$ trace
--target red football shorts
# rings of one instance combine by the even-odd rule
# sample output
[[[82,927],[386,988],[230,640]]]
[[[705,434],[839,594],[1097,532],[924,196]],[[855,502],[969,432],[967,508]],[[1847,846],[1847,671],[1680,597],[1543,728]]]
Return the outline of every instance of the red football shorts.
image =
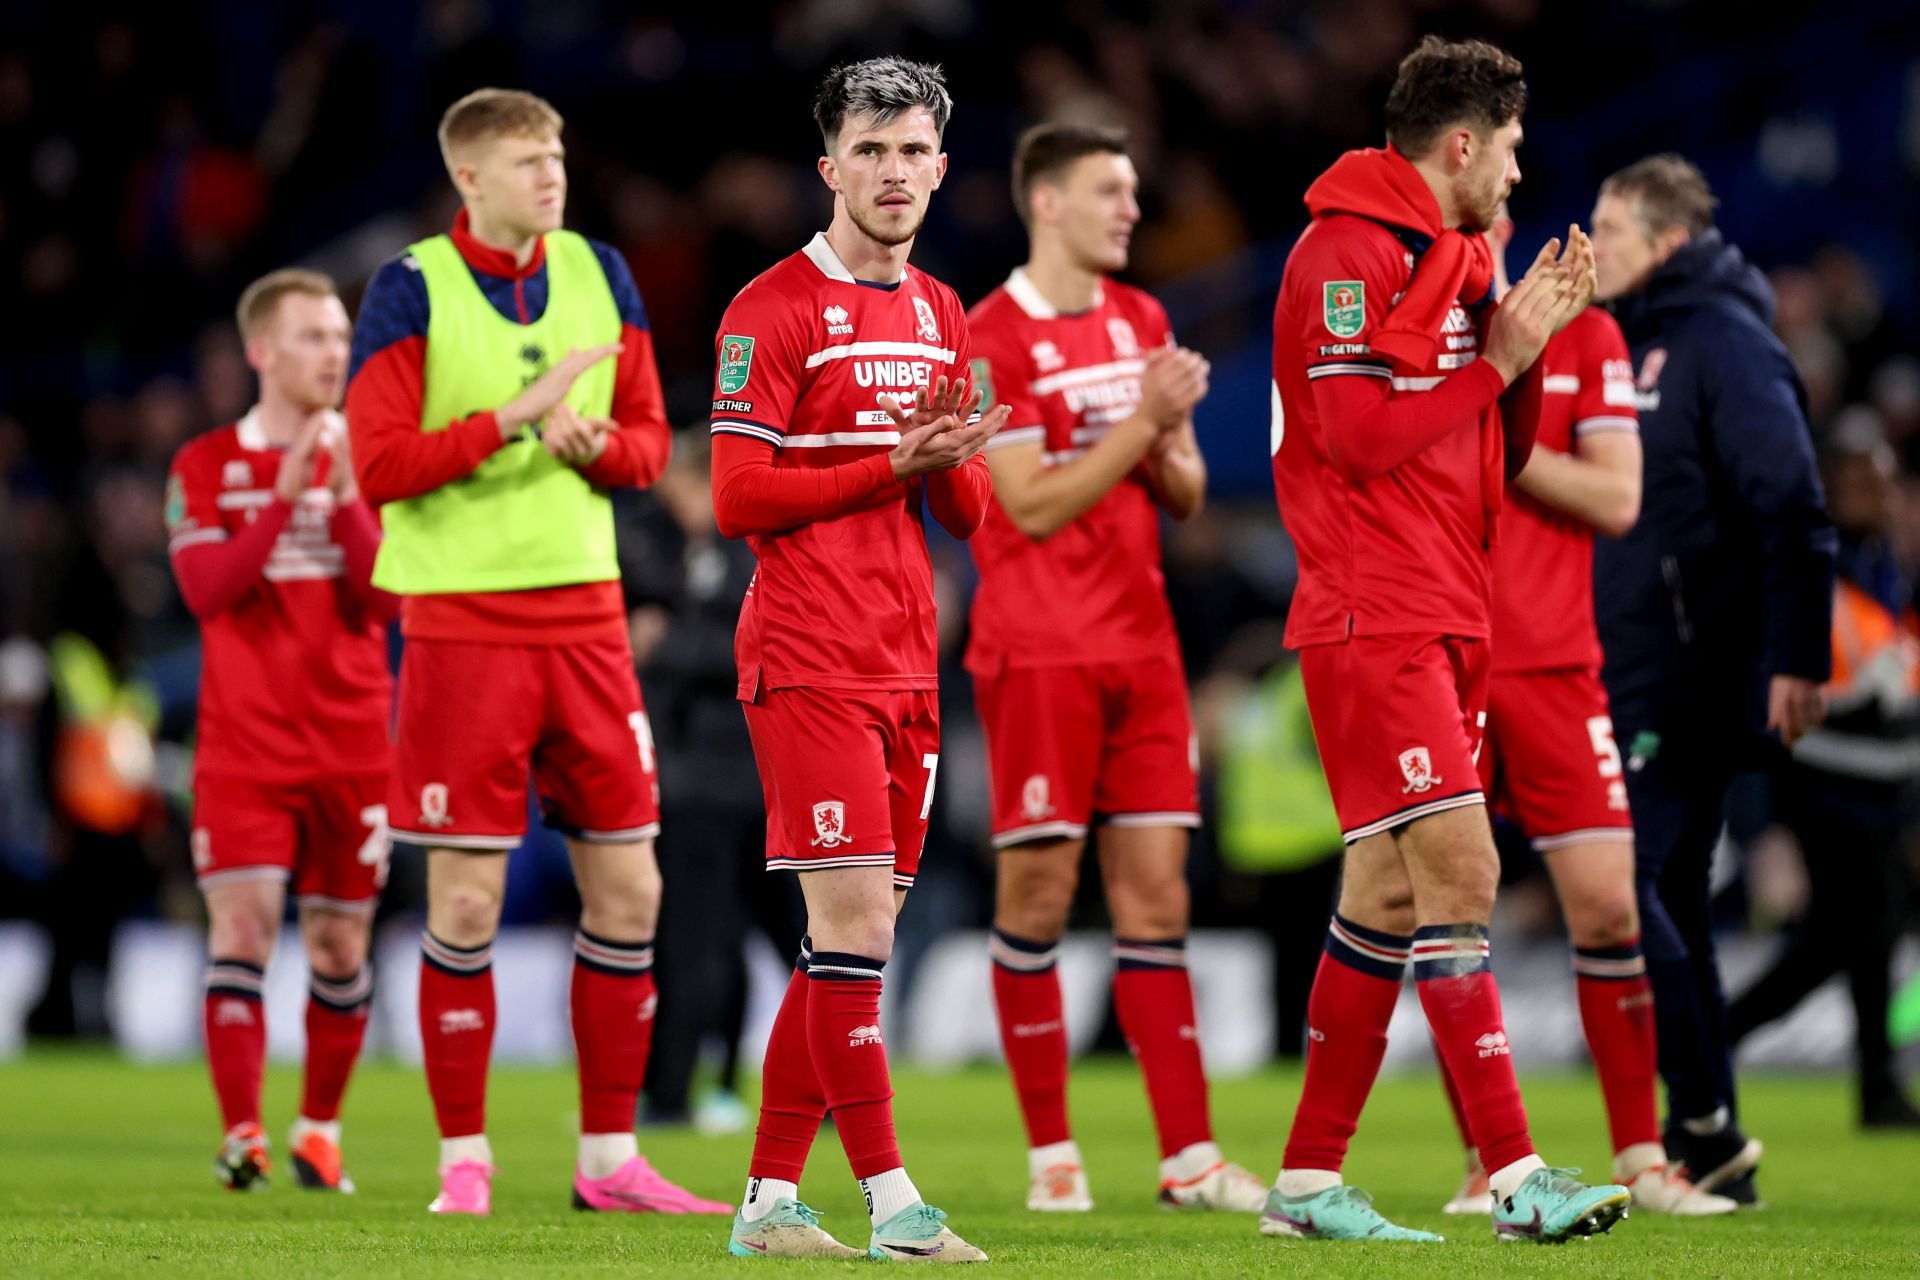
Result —
[[[1425,634],[1351,637],[1341,643],[1307,646],[1300,651],[1301,672],[1315,736],[1345,842],[1349,844],[1447,809],[1484,803],[1476,762],[1487,718],[1488,643],[1483,639]]]
[[[866,865],[892,868],[895,887],[910,889],[921,859],[939,762],[939,711],[936,691],[877,691],[794,687],[761,691],[744,709],[764,793],[767,816],[767,868],[805,871]]]
[[[1631,839],[1632,827],[1620,751],[1615,743],[1606,693],[1596,670],[1578,668],[1535,672],[1502,673],[1492,677],[1486,747],[1481,759],[1482,775],[1496,810],[1514,822],[1537,850],[1546,851],[1589,841]]]
[[[196,773],[190,845],[197,879],[202,891],[248,880],[273,879],[288,883],[301,903],[345,910],[371,910],[387,878],[389,845],[386,821],[387,775],[386,771],[283,783],[265,782],[234,775]]]
[[[580,645],[522,646],[412,639],[404,649],[398,691],[396,758],[388,806],[394,839],[432,847],[502,851],[516,846],[525,834],[528,774],[530,769],[550,826],[587,842],[612,843],[650,839],[658,833],[658,785],[654,745],[628,647],[623,638]]]
[[[1035,840],[1085,837],[1091,825],[1196,827],[1200,824],[1195,742],[1184,671],[1177,658],[1133,662],[1009,669],[975,679],[975,700],[987,741],[992,809],[992,843],[997,849]]]

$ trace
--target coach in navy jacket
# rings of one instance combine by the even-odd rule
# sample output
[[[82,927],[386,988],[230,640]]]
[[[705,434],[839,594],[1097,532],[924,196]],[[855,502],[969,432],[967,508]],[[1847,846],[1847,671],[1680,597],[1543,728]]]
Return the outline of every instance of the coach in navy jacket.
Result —
[[[1631,346],[1644,459],[1642,515],[1628,536],[1596,546],[1594,595],[1617,740],[1623,749],[1635,830],[1642,945],[1654,992],[1661,1072],[1668,1086],[1668,1153],[1704,1187],[1750,1201],[1761,1146],[1738,1129],[1725,1008],[1708,921],[1708,867],[1721,825],[1727,786],[1736,773],[1771,762],[1820,717],[1820,686],[1829,675],[1835,536],[1824,503],[1805,411],[1805,393],[1783,346],[1769,331],[1774,299],[1765,279],[1712,225],[1715,202],[1704,178],[1690,162],[1671,155],[1650,157],[1612,176],[1602,188],[1593,219],[1601,298],[1609,302]]]

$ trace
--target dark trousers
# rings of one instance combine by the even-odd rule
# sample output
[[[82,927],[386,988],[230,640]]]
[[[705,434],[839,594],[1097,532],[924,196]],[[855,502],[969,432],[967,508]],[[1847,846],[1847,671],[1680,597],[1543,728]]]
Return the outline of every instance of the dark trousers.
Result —
[[[1722,827],[1726,795],[1734,773],[1728,748],[1668,741],[1648,756],[1636,755],[1628,760],[1626,774],[1636,842],[1636,889],[1642,925],[1642,946],[1654,994],[1659,1068],[1668,1093],[1669,1123],[1708,1116],[1724,1105],[1733,1113],[1736,1103],[1725,994],[1721,984],[1710,923],[1709,864]],[[1629,751],[1645,728],[1615,708],[1616,738]]]
[[[1731,1006],[1730,1027],[1734,1041],[1785,1015],[1835,973],[1846,973],[1858,1022],[1857,1055],[1861,1102],[1867,1106],[1897,1093],[1888,1030],[1891,955],[1906,916],[1909,885],[1900,838],[1905,813],[1902,788],[1892,784],[1847,778],[1798,765],[1782,773],[1775,793],[1779,816],[1795,835],[1803,851],[1811,891],[1806,913],[1769,969]]]
[[[805,926],[805,909],[794,875],[767,873],[764,864],[765,818],[757,805],[742,805],[730,811],[701,805],[671,809],[656,847],[663,878],[662,905],[655,946],[659,1002],[645,1087],[649,1120],[684,1120],[700,1048],[707,1035],[717,1035],[727,1049],[721,1075],[723,1086],[734,1089],[748,985],[744,949],[749,924],[760,927],[783,960],[796,956]]]

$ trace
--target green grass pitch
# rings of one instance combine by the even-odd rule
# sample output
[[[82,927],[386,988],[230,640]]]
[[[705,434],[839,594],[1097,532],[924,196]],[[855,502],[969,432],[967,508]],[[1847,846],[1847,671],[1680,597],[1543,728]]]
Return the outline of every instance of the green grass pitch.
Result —
[[[384,1063],[363,1068],[347,1103],[346,1154],[360,1194],[338,1198],[299,1191],[284,1164],[284,1134],[297,1097],[295,1072],[270,1072],[266,1109],[280,1167],[270,1193],[240,1196],[217,1189],[209,1169],[218,1131],[209,1087],[198,1066],[134,1067],[100,1054],[41,1051],[0,1067],[0,1272],[10,1276],[343,1276],[696,1275],[881,1265],[737,1260],[726,1257],[724,1219],[584,1215],[568,1208],[575,1103],[569,1073],[499,1070],[492,1083],[489,1126],[498,1164],[492,1218],[436,1221],[423,1211],[434,1190],[434,1135],[419,1074]],[[1753,1077],[1744,1088],[1748,1126],[1769,1143],[1761,1184],[1770,1207],[1728,1219],[1685,1222],[1637,1214],[1607,1237],[1557,1248],[1493,1242],[1486,1222],[1443,1218],[1437,1207],[1455,1187],[1459,1163],[1443,1099],[1431,1077],[1386,1078],[1375,1092],[1347,1171],[1393,1219],[1450,1235],[1441,1246],[1350,1245],[1260,1239],[1250,1216],[1167,1213],[1154,1205],[1156,1161],[1145,1103],[1130,1063],[1099,1060],[1076,1069],[1071,1104],[1099,1208],[1087,1216],[1024,1213],[1024,1156],[1013,1102],[999,1071],[899,1075],[896,1107],[909,1171],[962,1235],[991,1252],[993,1274],[1036,1276],[1446,1275],[1751,1276],[1920,1273],[1920,1138],[1862,1136],[1852,1127],[1846,1083],[1831,1078]],[[1277,1071],[1215,1087],[1215,1124],[1228,1155],[1269,1177],[1279,1162],[1299,1074]],[[1585,1076],[1531,1076],[1525,1081],[1535,1135],[1548,1159],[1604,1171],[1607,1149],[1597,1091]],[[643,1148],[663,1171],[695,1189],[731,1202],[740,1193],[751,1137],[709,1139],[685,1131],[644,1131]],[[816,1147],[803,1193],[844,1241],[864,1246],[868,1228],[836,1138],[828,1131]]]

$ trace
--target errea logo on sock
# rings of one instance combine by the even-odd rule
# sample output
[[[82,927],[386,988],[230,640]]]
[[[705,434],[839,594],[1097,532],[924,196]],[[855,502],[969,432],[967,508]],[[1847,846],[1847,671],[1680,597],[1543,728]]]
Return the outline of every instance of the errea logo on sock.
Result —
[[[849,1034],[849,1047],[856,1047],[869,1044],[878,1045],[882,1043],[881,1030],[877,1024],[868,1024],[854,1027]]]
[[[242,1025],[253,1025],[256,1021],[252,1002],[236,999],[227,999],[216,1003],[214,1011],[215,1026]]]
[[[467,1008],[443,1011],[440,1015],[438,1021],[440,1033],[444,1035],[483,1030],[485,1025],[484,1020],[476,1009]]]
[[[1484,1059],[1494,1056],[1510,1055],[1510,1050],[1507,1036],[1501,1030],[1482,1035],[1474,1042],[1479,1049],[1479,1057]]]

